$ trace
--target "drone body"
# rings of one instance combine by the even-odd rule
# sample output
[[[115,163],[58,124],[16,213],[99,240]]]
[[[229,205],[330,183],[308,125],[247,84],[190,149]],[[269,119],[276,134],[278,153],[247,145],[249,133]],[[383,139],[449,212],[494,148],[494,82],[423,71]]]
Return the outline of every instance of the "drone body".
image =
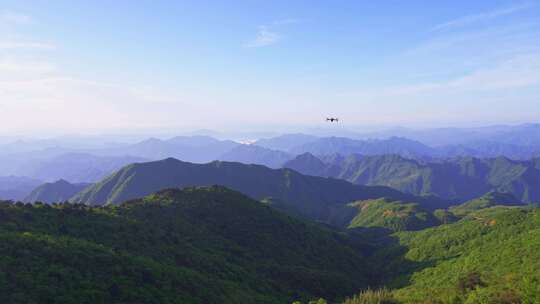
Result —
[[[326,121],[329,122],[338,122],[339,120],[339,118],[326,118]]]

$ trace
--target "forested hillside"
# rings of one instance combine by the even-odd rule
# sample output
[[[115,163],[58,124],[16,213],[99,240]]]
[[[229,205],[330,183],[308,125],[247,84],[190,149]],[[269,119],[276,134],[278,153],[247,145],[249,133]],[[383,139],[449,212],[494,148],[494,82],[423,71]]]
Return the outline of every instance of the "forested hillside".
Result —
[[[363,256],[364,249],[346,234],[315,224],[294,219],[235,192],[221,187],[167,190],[117,206],[93,207],[78,204],[40,205],[0,203],[0,302],[5,303],[289,303],[295,300],[324,296],[330,299],[339,299],[366,287],[373,281],[373,270]]]
[[[435,198],[424,198],[416,197],[385,187],[371,187],[359,185],[354,185],[348,182],[336,179],[306,176],[289,169],[274,170],[263,166],[226,162],[214,162],[207,164],[196,164],[184,162],[171,158],[159,161],[135,164],[127,166],[93,186],[86,189],[76,195],[71,201],[75,203],[80,203],[96,205],[111,204],[117,204],[126,200],[144,196],[164,188],[176,187],[222,185],[241,192],[257,200],[265,199],[272,203],[273,207],[283,210],[291,214],[300,215],[315,220],[327,222],[332,213],[353,201],[386,197],[401,200],[413,200],[435,209],[448,206],[448,202]]]
[[[540,202],[540,170],[536,159],[528,161],[517,161],[502,157],[487,159],[479,159],[470,157],[447,160],[423,161],[408,159],[398,155],[390,155],[370,156],[352,155],[345,157],[338,155],[322,157],[318,163],[311,154],[303,154],[283,165],[301,173],[318,176],[340,178],[356,184],[388,186],[401,191],[417,195],[435,195],[443,198],[457,200],[462,202],[479,197],[491,191],[507,192],[511,193],[518,199],[524,202]]]

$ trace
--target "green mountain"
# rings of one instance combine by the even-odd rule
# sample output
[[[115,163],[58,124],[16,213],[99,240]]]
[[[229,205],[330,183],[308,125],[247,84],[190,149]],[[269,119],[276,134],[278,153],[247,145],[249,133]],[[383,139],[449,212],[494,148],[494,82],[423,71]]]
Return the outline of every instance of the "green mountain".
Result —
[[[536,208],[530,209],[502,207],[495,207],[477,211],[470,216],[455,223],[432,228],[416,232],[401,232],[395,235],[399,240],[399,244],[384,248],[377,256],[379,265],[385,265],[388,277],[388,285],[398,288],[393,292],[394,303],[540,303],[540,209]],[[404,266],[403,261],[409,261],[408,265]],[[403,257],[404,247],[407,253]]]
[[[73,184],[68,182],[64,180],[59,180],[52,183],[46,183],[38,187],[31,192],[23,201],[33,203],[33,202],[52,203],[58,203],[67,201],[77,193],[92,184],[86,183],[79,183]]]
[[[490,192],[485,195],[477,199],[471,200],[460,205],[449,208],[450,212],[458,216],[464,216],[478,210],[487,208],[495,206],[521,206],[524,204],[517,199],[511,194],[507,193],[494,192]]]
[[[177,187],[222,185],[245,194],[255,199],[260,200],[266,199],[272,201],[274,207],[312,219],[327,222],[329,216],[334,210],[342,208],[348,203],[353,201],[384,197],[402,200],[420,200],[426,204],[441,205],[447,203],[436,199],[424,199],[411,196],[386,187],[370,187],[352,184],[342,180],[305,176],[292,170],[286,169],[273,170],[263,166],[218,161],[206,164],[193,164],[170,158],[161,161],[133,164],[123,168],[95,185],[84,190],[72,198],[71,202],[95,205],[116,204],[126,200],[144,196],[164,188]]]
[[[359,201],[348,205],[357,210],[357,214],[349,221],[348,228],[367,227],[380,227],[389,229],[393,231],[418,230],[438,225],[440,224],[439,220],[434,216],[432,212],[422,208],[416,203],[407,203],[400,201],[394,201],[385,198],[379,199]]]
[[[374,273],[362,255],[363,249],[345,233],[329,229],[324,226],[295,219],[236,192],[220,187],[166,190],[116,206],[94,207],[78,204],[32,205],[0,203],[0,303],[284,303],[316,297],[339,299],[366,287]]]
[[[490,191],[506,192],[511,193],[520,200],[524,202],[540,202],[540,170],[537,160],[525,161],[516,161],[501,157],[489,159],[479,159],[470,157],[447,160],[426,162],[404,158],[398,155],[387,155],[369,156],[351,155],[347,157],[325,157],[320,159],[327,165],[310,166],[314,163],[313,156],[301,155],[283,166],[300,172],[317,176],[340,178],[356,184],[367,185],[379,185],[386,186],[415,195],[435,195],[449,200],[467,201],[481,196]]]

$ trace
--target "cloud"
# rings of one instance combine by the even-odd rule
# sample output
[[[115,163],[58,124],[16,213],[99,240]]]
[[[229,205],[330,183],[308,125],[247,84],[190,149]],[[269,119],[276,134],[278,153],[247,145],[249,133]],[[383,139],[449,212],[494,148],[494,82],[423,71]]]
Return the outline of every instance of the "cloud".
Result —
[[[437,31],[444,30],[457,27],[461,27],[469,25],[475,23],[485,21],[512,14],[523,10],[533,6],[529,3],[525,3],[523,4],[517,5],[510,7],[490,11],[477,14],[469,15],[458,18],[441,24],[437,25],[430,30],[433,31]]]
[[[277,33],[270,30],[269,30],[267,26],[260,26],[257,35],[254,40],[251,41],[243,45],[246,47],[251,48],[255,48],[269,46],[274,44],[278,42],[281,38],[281,36]]]
[[[369,100],[387,101],[390,100],[408,100],[426,96],[430,98],[439,99],[450,95],[459,96],[466,96],[474,92],[497,93],[495,92],[514,90],[521,90],[528,87],[536,86],[540,87],[540,53],[534,53],[516,56],[508,60],[499,63],[489,68],[479,69],[457,77],[443,81],[419,83],[408,85],[364,89],[361,93],[343,94],[343,96],[350,96],[359,97]]]
[[[0,50],[5,50],[24,49],[45,50],[52,50],[56,49],[56,46],[52,44],[39,42],[30,42],[8,41],[3,41],[5,42],[0,41]]]
[[[28,24],[32,23],[33,19],[30,16],[15,12],[11,11],[3,10],[4,11],[0,11],[0,22],[10,23],[17,24]]]

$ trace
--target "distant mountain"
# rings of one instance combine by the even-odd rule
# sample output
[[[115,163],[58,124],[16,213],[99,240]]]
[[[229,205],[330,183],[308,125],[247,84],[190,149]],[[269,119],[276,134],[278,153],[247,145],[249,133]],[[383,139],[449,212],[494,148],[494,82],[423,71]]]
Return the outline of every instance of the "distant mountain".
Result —
[[[252,144],[248,145],[244,144],[238,146],[218,157],[218,160],[226,161],[239,162],[246,164],[258,164],[266,166],[272,168],[278,168],[282,167],[284,163],[293,158],[294,156],[284,152],[265,148]]]
[[[509,193],[494,192],[490,192],[485,195],[479,198],[468,201],[460,205],[456,206],[450,207],[449,211],[458,216],[463,216],[471,213],[478,210],[488,208],[495,206],[523,206],[524,204],[514,196]]]
[[[71,201],[75,203],[81,203],[94,205],[117,204],[126,200],[145,196],[160,189],[176,187],[222,185],[243,193],[258,200],[269,199],[276,208],[312,219],[326,221],[333,210],[341,208],[346,204],[353,201],[384,197],[403,200],[423,200],[386,187],[370,187],[352,184],[342,180],[305,176],[289,169],[274,170],[260,165],[247,165],[238,163],[217,161],[206,164],[193,164],[170,158],[159,161],[134,164],[127,166],[96,184],[77,194]],[[431,205],[435,208],[448,203],[431,198],[422,201],[427,205]]]
[[[497,125],[484,127],[466,128],[438,128],[418,129],[398,128],[363,134],[362,138],[377,138],[382,139],[395,136],[409,138],[433,147],[468,145],[469,143],[482,142],[488,142],[512,145],[526,147],[538,147],[540,140],[540,124],[529,123],[525,124],[511,126],[507,125]]]
[[[86,183],[79,183],[73,184],[68,182],[64,180],[59,180],[52,183],[46,183],[38,187],[31,192],[23,201],[32,203],[36,202],[49,203],[59,203],[68,201],[72,197],[77,193],[92,184]]]
[[[220,187],[209,188],[170,189],[122,204],[114,208],[107,207],[98,209],[71,204],[44,207],[40,204],[29,206],[0,203],[0,243],[0,268],[9,272],[9,279],[0,285],[0,303],[88,303],[91,298],[104,303],[291,303],[297,300],[304,302],[312,298],[323,297],[336,301],[375,282],[376,272],[364,257],[365,247],[341,231],[335,231],[325,226],[299,220],[272,209],[237,192]],[[46,288],[28,288],[28,286],[46,286]]]
[[[287,134],[271,138],[261,139],[255,142],[256,145],[270,149],[283,151],[288,152],[299,146],[315,141],[319,138],[315,136],[303,134]]]
[[[329,159],[329,163],[324,162],[319,158],[310,153],[304,153],[285,163],[284,166],[285,168],[289,168],[306,175],[328,177],[333,175],[337,175],[338,172],[334,173],[330,165],[328,164],[335,160]],[[336,169],[339,170],[339,168]]]
[[[514,161],[504,157],[488,159],[479,159],[470,157],[438,161],[422,162],[405,158],[398,155],[365,156],[353,155],[346,157],[325,158],[326,166],[322,167],[319,163],[313,167],[313,156],[302,155],[288,162],[283,166],[303,173],[317,176],[338,178],[362,185],[384,185],[405,192],[417,195],[435,195],[447,199],[465,201],[481,196],[490,191],[510,192],[523,202],[540,202],[540,171],[537,160],[527,161]]]
[[[95,182],[103,178],[124,166],[133,163],[147,161],[141,157],[125,156],[97,156],[86,153],[70,153],[60,155],[49,159],[36,162],[30,167],[26,169],[26,175],[34,177],[46,181],[54,181],[60,179],[65,179],[76,183],[85,182]]]
[[[206,136],[179,136],[167,140],[163,140],[155,138],[151,138],[138,143],[116,148],[89,151],[87,152],[96,155],[119,156],[130,155],[151,160],[155,160],[172,157],[192,162],[203,163],[218,159],[218,157],[241,144],[228,140],[219,140]]]
[[[480,158],[490,158],[502,156],[517,160],[526,160],[540,155],[540,146],[522,146],[511,144],[494,142],[492,141],[477,141],[464,144],[447,146],[440,147],[436,149],[436,153],[432,156],[439,157],[465,157],[470,156]]]
[[[374,155],[395,154],[410,158],[449,158],[470,156],[480,158],[491,158],[503,156],[513,159],[524,160],[540,156],[540,124],[526,124],[517,126],[495,126],[479,128],[442,128],[418,130],[402,128],[396,128],[384,131],[363,134],[357,133],[349,134],[350,137],[318,137],[302,134],[289,134],[267,139],[262,139],[256,142],[257,145],[294,154],[302,154],[308,152],[318,156],[337,153],[345,155],[352,154]]]
[[[310,153],[316,155],[340,154],[347,155],[352,154],[373,155],[398,154],[402,156],[415,157],[430,156],[436,154],[433,149],[419,142],[403,138],[395,137],[383,140],[357,140],[346,138],[332,137],[321,138],[314,141],[304,144],[292,149],[290,153],[297,154]]]
[[[42,181],[35,179],[26,177],[8,176],[0,176],[0,200],[11,200],[18,201],[23,199],[35,188],[43,183]]]

